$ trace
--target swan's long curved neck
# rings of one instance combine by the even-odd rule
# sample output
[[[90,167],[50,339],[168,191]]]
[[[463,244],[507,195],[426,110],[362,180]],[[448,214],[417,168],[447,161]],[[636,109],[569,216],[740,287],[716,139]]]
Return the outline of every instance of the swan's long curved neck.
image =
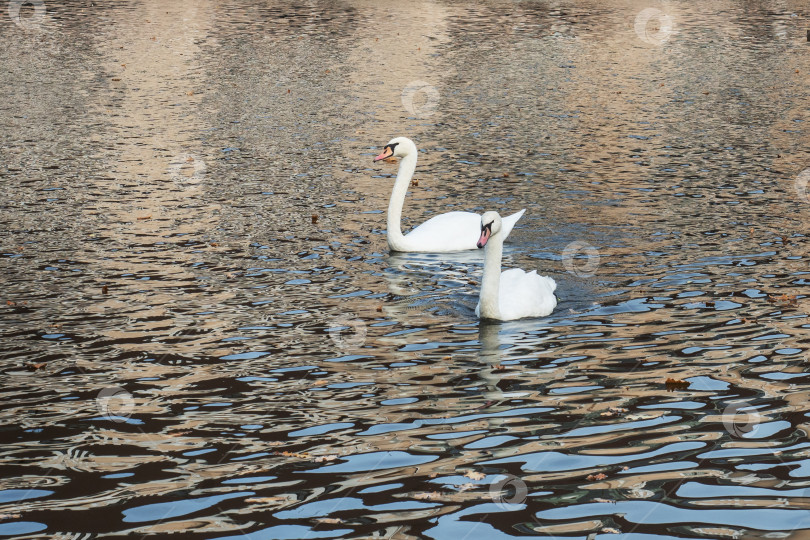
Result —
[[[389,246],[392,250],[399,251],[403,251],[404,236],[401,231],[401,220],[402,210],[406,194],[416,167],[417,157],[415,154],[410,154],[402,158],[394,185],[388,208],[387,219],[387,237]]]
[[[500,320],[501,316],[499,308],[499,290],[501,271],[501,265],[503,246],[503,239],[500,231],[489,239],[485,247],[485,257],[480,296],[480,317],[486,319],[495,319]]]

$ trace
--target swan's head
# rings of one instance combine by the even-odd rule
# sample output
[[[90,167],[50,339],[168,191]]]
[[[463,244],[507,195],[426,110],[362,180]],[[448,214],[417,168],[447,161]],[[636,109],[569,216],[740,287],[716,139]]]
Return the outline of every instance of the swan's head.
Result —
[[[496,211],[488,211],[481,216],[481,235],[477,243],[477,248],[483,248],[487,243],[491,236],[500,232],[502,224],[501,216]]]
[[[403,158],[409,155],[415,155],[417,150],[415,144],[409,139],[405,137],[398,137],[391,140],[383,149],[380,155],[379,155],[374,158],[374,162],[376,162],[391,157],[396,157]]]

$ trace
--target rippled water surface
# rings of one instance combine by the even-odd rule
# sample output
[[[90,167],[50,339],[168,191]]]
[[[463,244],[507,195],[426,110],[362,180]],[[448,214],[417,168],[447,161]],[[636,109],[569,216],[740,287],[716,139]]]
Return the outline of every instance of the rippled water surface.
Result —
[[[808,430],[808,141],[809,6],[801,2],[399,2],[52,2],[48,0],[0,12],[0,141],[2,290],[0,535],[57,538],[168,535],[239,538],[727,538],[806,538],[810,532],[810,449]],[[546,319],[479,325],[475,313],[483,254],[389,254],[385,238],[385,212],[397,164],[371,162],[381,146],[396,135],[410,136],[421,150],[404,212],[407,227],[445,210],[527,210],[505,246],[504,266],[538,270],[558,281],[559,307]]]

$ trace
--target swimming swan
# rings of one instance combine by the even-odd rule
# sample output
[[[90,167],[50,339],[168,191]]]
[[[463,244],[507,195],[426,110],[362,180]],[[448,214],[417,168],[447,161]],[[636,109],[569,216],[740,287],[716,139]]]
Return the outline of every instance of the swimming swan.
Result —
[[[415,145],[409,138],[398,137],[391,140],[383,149],[382,153],[374,158],[374,162],[391,157],[400,157],[401,161],[389,204],[387,219],[387,240],[391,251],[408,252],[451,252],[475,249],[478,239],[477,230],[480,223],[480,215],[470,212],[453,211],[434,216],[405,235],[401,231],[401,215],[406,193],[415,170],[417,159],[417,150]],[[503,238],[507,237],[515,224],[525,211],[524,209],[503,219]]]
[[[497,212],[489,211],[482,215],[480,223],[480,237],[477,243],[478,248],[485,247],[485,259],[479,301],[474,313],[482,319],[489,319],[505,321],[529,317],[543,317],[549,315],[556,306],[557,300],[555,295],[556,283],[552,278],[537,275],[536,271],[526,272],[521,269],[510,269],[501,273],[501,262],[504,236],[502,219]]]

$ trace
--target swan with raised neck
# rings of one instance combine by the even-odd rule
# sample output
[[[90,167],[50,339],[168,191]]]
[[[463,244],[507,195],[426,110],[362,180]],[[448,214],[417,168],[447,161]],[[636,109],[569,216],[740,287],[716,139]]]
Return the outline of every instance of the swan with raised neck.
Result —
[[[489,211],[481,215],[479,239],[477,243],[477,248],[485,248],[485,259],[478,306],[475,313],[482,319],[505,321],[529,317],[543,317],[549,315],[558,303],[555,295],[556,284],[552,278],[537,275],[536,271],[526,272],[521,269],[511,269],[501,272],[501,264],[503,249],[503,226],[502,219],[497,212]]]
[[[401,159],[389,203],[387,217],[387,240],[391,251],[412,252],[450,252],[476,249],[477,235],[475,231],[480,220],[480,215],[470,212],[453,211],[437,215],[410,231],[407,235],[403,235],[401,228],[402,211],[408,188],[415,172],[418,151],[414,142],[405,137],[396,137],[387,144],[379,155],[374,158],[375,162],[392,157]],[[504,239],[525,211],[524,209],[503,219]]]

